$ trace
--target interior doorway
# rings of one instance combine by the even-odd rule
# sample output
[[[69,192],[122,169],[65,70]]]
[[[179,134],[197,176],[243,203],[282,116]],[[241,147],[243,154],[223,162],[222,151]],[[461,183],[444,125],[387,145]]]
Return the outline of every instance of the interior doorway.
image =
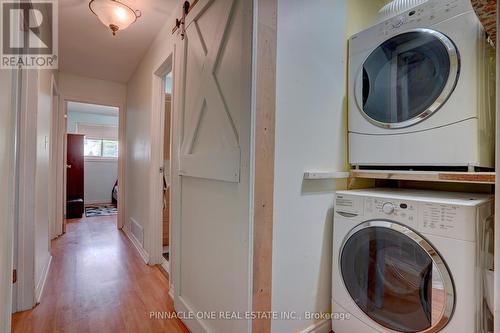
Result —
[[[119,146],[119,108],[114,106],[108,106],[70,101],[66,101],[67,122],[66,133],[66,170],[65,185],[66,193],[65,197],[66,219],[78,219],[84,217],[114,216],[118,214],[118,200],[119,190],[118,185],[119,167],[118,162],[120,157]]]
[[[171,122],[172,100],[172,72],[170,71],[164,77],[165,86],[164,103],[164,111],[163,150],[163,201],[162,224],[162,267],[168,272],[170,272],[170,182],[170,165],[171,143]]]
[[[164,60],[153,73],[153,94],[152,98],[153,108],[151,122],[151,149],[150,188],[150,208],[152,224],[147,236],[146,249],[149,254],[148,264],[159,265],[171,275],[173,255],[172,222],[172,201],[175,194],[171,192],[172,174],[172,133],[174,129],[173,122],[176,99],[176,88],[173,61],[174,57],[172,52]],[[172,285],[170,280],[170,286],[172,291]]]

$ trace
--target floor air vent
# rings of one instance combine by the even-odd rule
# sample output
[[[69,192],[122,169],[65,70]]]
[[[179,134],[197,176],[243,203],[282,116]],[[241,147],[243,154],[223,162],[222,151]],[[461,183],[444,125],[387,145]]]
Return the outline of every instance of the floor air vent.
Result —
[[[130,218],[130,222],[131,230],[130,230],[132,234],[140,244],[142,246],[144,246],[144,238],[143,227],[132,218]]]

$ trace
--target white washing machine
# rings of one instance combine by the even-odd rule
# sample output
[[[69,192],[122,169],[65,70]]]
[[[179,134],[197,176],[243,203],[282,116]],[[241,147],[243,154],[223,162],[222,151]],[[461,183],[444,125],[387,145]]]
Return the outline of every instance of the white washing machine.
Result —
[[[335,204],[333,258],[333,332],[338,333],[438,332],[447,333],[475,333],[484,332],[483,314],[484,306],[482,264],[481,230],[493,216],[493,197],[489,195],[394,189],[369,189],[337,192]]]
[[[494,168],[494,73],[493,50],[487,42],[483,28],[474,11],[469,0],[428,0],[412,8],[390,4],[381,12],[385,19],[378,24],[351,37],[349,41],[349,78],[348,98],[349,162],[355,166],[403,166],[481,167]],[[423,1],[396,0],[395,3],[418,3]],[[391,13],[391,9],[400,11]]]

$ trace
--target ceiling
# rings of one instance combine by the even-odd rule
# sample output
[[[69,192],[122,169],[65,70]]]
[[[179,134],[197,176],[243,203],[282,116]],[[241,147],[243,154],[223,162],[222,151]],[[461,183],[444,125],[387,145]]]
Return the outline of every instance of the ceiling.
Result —
[[[119,108],[115,107],[106,106],[91,104],[75,102],[67,102],[67,112],[73,112],[88,113],[105,115],[114,116],[119,116]]]
[[[142,12],[142,16],[133,24],[123,31],[119,31],[114,37],[109,28],[105,27],[89,9],[89,0],[61,0],[59,4],[59,70],[87,77],[126,83],[141,60],[146,53],[152,41],[171,14],[180,0],[120,0],[126,4]]]

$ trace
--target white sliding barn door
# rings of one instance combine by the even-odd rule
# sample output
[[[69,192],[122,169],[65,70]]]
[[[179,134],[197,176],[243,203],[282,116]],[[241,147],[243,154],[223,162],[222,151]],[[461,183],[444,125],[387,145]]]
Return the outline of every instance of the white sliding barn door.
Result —
[[[172,248],[174,300],[177,311],[239,311],[243,313],[250,310],[249,261],[249,199],[251,110],[252,1],[242,0],[200,0],[187,16],[185,40],[176,35],[176,54],[174,68],[174,103],[172,149]],[[249,330],[249,322],[245,320],[197,319],[185,321],[191,332],[245,332]]]

